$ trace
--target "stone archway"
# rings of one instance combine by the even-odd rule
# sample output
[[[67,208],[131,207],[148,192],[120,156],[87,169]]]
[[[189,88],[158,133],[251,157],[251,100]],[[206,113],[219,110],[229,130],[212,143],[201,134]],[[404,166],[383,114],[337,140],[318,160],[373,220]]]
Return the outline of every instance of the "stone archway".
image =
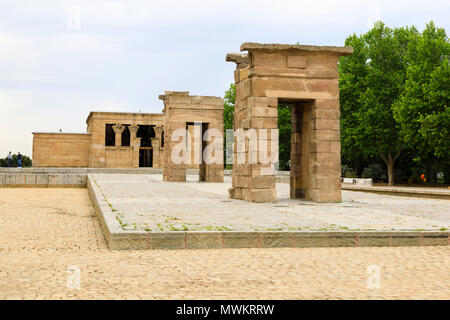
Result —
[[[199,137],[204,138],[205,129],[217,129],[221,134],[221,138],[223,139],[223,99],[218,97],[204,96],[190,96],[188,92],[165,91],[164,95],[158,96],[164,103],[164,154],[163,177],[163,181],[182,182],[186,181],[186,161],[179,163],[174,162],[172,158],[172,151],[181,141],[172,141],[172,136],[175,131],[180,129],[186,131],[188,125],[196,126],[200,131]],[[205,159],[203,159],[203,150],[211,143],[219,143],[223,148],[223,140],[217,141],[204,141],[202,138],[199,163],[199,180],[207,182],[223,182],[224,173],[223,160],[223,153],[221,151],[222,163],[205,163]]]
[[[259,130],[276,129],[278,116],[277,108],[280,103],[292,106],[292,119],[290,193],[291,198],[301,198],[318,202],[341,202],[340,174],[339,84],[337,64],[340,56],[352,54],[352,47],[339,47],[273,44],[243,43],[240,50],[249,54],[228,54],[226,60],[236,63],[235,77],[236,89],[236,102],[234,116],[234,130],[241,129],[245,132],[251,129]],[[237,152],[235,147],[234,156],[232,187],[229,191],[232,198],[258,202],[276,202],[275,182],[274,171],[270,172],[260,160],[255,163],[236,163]],[[246,142],[244,152],[248,161],[251,151]],[[270,144],[275,142],[269,138],[258,135],[258,146],[262,139],[267,139]]]

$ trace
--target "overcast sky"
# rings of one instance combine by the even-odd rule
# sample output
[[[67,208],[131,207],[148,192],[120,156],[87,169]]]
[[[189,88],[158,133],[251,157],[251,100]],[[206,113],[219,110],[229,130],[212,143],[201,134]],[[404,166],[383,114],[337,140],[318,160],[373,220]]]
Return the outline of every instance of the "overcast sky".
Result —
[[[390,27],[415,25],[421,31],[430,20],[449,31],[450,1],[431,0],[427,1],[343,1],[257,0],[253,1],[213,0],[150,1],[146,0],[108,1],[97,0],[75,1],[50,1],[0,0],[0,156],[5,157],[8,151],[23,153],[32,156],[32,131],[86,132],[85,121],[90,111],[162,112],[162,103],[157,96],[167,90],[188,90],[191,94],[222,96],[233,80],[234,64],[225,62],[226,52],[238,52],[242,42],[281,43],[293,43],[341,46],[349,34],[366,32],[375,20],[381,19]]]

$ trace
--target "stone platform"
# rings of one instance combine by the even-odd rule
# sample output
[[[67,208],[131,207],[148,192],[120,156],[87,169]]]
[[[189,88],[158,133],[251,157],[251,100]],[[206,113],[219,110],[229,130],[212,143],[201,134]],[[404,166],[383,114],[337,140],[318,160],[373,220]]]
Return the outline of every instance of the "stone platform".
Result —
[[[414,187],[384,186],[374,186],[352,185],[345,184],[342,184],[342,189],[352,191],[358,191],[389,195],[424,198],[439,199],[443,199],[450,200],[450,189],[440,188],[418,188]]]
[[[188,176],[188,183],[162,182],[162,176],[157,174],[88,174],[87,185],[110,249],[158,249],[256,247],[292,247],[414,245],[447,245],[449,241],[450,217],[450,200],[408,198],[357,192],[343,191],[343,203],[316,203],[289,198],[289,184],[277,184],[277,203],[253,203],[228,198],[227,190],[231,184],[228,176],[225,183],[199,183],[196,176]]]

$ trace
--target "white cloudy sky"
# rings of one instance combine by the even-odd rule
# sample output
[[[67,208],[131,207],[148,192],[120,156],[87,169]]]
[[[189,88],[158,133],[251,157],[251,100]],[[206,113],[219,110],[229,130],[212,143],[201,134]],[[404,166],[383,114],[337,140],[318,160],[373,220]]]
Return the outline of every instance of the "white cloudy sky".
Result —
[[[189,90],[192,94],[221,96],[233,80],[234,64],[225,62],[226,53],[239,51],[240,44],[246,41],[268,43],[296,43],[322,45],[343,45],[346,37],[353,33],[364,33],[374,21],[380,18],[390,26],[416,25],[421,31],[430,19],[449,32],[450,4],[449,0],[411,1],[399,0],[395,1],[265,0],[167,0],[161,1],[139,0],[115,1],[110,0],[62,1],[0,0],[0,157],[5,156],[8,151],[20,151],[31,156],[32,144],[32,131],[49,131],[82,132],[86,130],[85,119],[90,111],[162,112],[162,104],[158,97],[165,90]]]

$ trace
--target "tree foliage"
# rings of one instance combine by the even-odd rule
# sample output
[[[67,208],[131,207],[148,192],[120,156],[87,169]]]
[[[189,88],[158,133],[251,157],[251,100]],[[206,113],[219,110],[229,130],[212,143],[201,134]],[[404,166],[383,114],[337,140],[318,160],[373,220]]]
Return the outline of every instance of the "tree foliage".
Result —
[[[450,96],[449,92],[450,84],[450,68],[449,63],[450,45],[444,29],[438,28],[431,21],[421,34],[416,34],[410,42],[404,89],[400,98],[396,103],[394,109],[394,117],[400,125],[403,139],[416,153],[416,161],[428,169],[429,176],[434,178],[437,170],[442,170],[450,164]]]
[[[235,84],[231,83],[229,89],[225,91],[224,102],[224,131],[225,135],[227,130],[233,129],[234,117],[233,113],[235,108],[236,90]],[[228,146],[227,147],[226,135],[224,138],[224,159],[225,159],[224,163],[225,169],[232,169],[232,165],[227,163],[232,160],[232,156],[230,154],[230,158],[227,159],[227,155],[226,152],[228,147],[228,149],[232,147],[232,143]]]
[[[235,84],[231,83],[229,89],[225,91],[224,102],[224,132],[228,129],[233,129],[233,124],[234,120],[233,116],[235,105],[236,93],[236,89]]]
[[[279,140],[279,170],[290,170],[290,161],[289,163],[290,157],[291,144],[292,122],[292,118],[291,113],[292,111],[290,106],[278,106],[278,118]]]
[[[390,29],[380,22],[365,34],[359,36],[353,35],[347,38],[346,45],[354,47],[354,54],[341,59],[339,66],[340,77],[342,146],[344,161],[359,159],[379,157],[387,164],[389,184],[394,184],[394,164],[408,143],[403,124],[398,117],[394,117],[404,97],[406,89],[406,84],[421,57],[418,49],[423,37],[415,27]],[[434,96],[429,94],[429,99],[443,99],[448,98],[448,91],[438,91],[442,94]],[[434,85],[440,88],[446,84],[435,77]],[[435,56],[432,47],[425,55]],[[440,124],[431,127],[435,130],[442,125],[442,119]],[[418,104],[412,100],[404,103],[409,104],[414,103]],[[439,123],[430,117],[428,121]],[[427,72],[423,70],[418,73]]]

